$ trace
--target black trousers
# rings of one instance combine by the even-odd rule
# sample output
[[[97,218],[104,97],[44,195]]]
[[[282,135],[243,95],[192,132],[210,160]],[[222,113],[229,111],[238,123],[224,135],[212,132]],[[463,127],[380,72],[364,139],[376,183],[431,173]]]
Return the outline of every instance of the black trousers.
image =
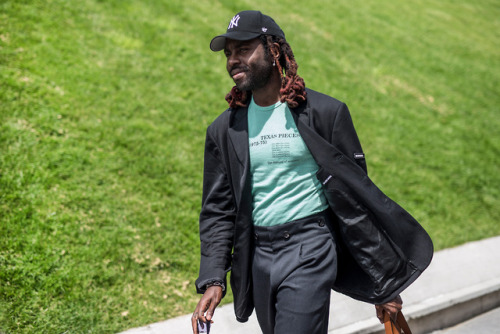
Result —
[[[331,289],[335,280],[337,271],[337,257],[332,225],[332,220],[328,210],[322,213],[281,225],[269,227],[254,227],[256,243],[252,270],[253,280],[253,295],[256,313],[259,324],[264,334],[280,334],[284,333],[309,334],[325,334],[328,330],[329,307]]]

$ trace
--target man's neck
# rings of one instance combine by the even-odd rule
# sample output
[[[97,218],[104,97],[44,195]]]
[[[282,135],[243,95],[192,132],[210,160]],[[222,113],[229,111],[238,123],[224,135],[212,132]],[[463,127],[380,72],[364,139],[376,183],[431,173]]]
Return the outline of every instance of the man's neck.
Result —
[[[253,99],[256,104],[263,107],[272,105],[279,101],[281,97],[280,93],[281,85],[281,80],[279,76],[273,76],[271,80],[269,80],[268,84],[261,88],[257,90],[253,90],[252,93]]]

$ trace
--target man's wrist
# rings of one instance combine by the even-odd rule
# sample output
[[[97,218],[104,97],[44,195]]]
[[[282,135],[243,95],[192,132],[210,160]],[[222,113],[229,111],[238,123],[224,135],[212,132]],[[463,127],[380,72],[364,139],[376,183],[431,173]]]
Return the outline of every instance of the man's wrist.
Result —
[[[223,282],[219,281],[215,281],[211,282],[207,284],[206,284],[205,288],[207,289],[214,286],[218,286],[221,287],[222,291],[225,291],[225,284]]]

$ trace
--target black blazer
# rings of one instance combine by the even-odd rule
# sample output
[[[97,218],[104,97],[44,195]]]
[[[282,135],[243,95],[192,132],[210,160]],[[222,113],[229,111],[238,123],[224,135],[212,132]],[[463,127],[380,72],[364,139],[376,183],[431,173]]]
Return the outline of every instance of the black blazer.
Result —
[[[394,298],[415,280],[430,263],[433,253],[433,245],[429,236],[413,217],[379,190],[368,177],[364,156],[347,107],[344,103],[326,95],[307,89],[307,102],[291,110],[299,131],[319,167],[317,177],[322,183],[331,209],[337,219],[335,235],[338,247],[338,273],[334,289],[359,300],[372,303],[384,303]],[[253,232],[249,163],[247,108],[229,108],[216,119],[207,129],[205,148],[202,208],[200,216],[201,259],[199,276],[196,282],[197,291],[203,294],[206,284],[215,281],[226,281],[226,273],[231,269],[231,282],[236,317],[240,321],[247,321],[253,310],[251,273]]]

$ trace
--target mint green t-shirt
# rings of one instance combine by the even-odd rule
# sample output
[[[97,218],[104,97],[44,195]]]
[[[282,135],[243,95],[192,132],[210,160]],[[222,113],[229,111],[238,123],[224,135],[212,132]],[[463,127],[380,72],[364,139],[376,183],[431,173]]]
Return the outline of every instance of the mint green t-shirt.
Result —
[[[269,226],[278,225],[308,216],[325,210],[328,206],[322,187],[315,175],[318,169],[317,165],[300,135],[287,104],[279,102],[273,105],[265,107],[258,106],[252,99],[248,111],[248,120],[250,159],[250,164],[253,204],[253,220],[255,225],[262,226]]]

